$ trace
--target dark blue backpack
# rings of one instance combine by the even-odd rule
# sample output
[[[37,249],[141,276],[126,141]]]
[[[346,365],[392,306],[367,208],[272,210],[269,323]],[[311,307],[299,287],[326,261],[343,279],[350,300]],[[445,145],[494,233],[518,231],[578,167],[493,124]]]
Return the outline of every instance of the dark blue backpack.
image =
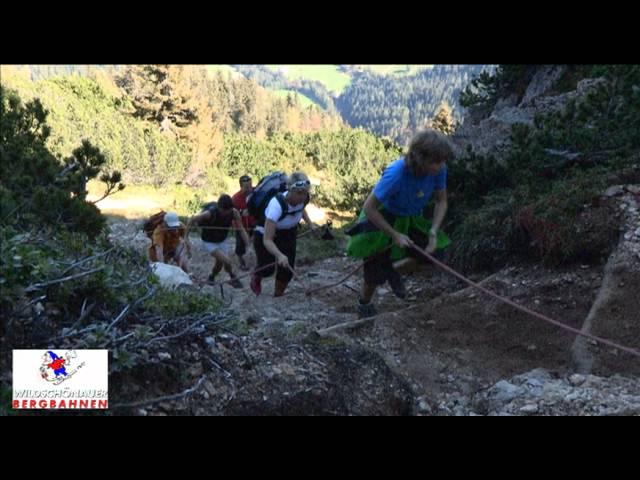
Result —
[[[264,224],[264,213],[268,204],[273,197],[286,191],[287,187],[287,175],[282,172],[275,172],[263,178],[262,178],[252,193],[248,196],[247,203],[247,207],[249,214],[255,218],[259,224]],[[286,214],[286,204],[283,208],[283,219]]]

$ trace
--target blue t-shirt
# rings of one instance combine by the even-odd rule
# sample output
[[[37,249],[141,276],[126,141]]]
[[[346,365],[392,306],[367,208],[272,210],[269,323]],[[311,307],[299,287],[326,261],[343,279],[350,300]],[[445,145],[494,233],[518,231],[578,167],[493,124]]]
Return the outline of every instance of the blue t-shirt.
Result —
[[[388,166],[372,192],[388,212],[398,216],[410,216],[421,215],[425,207],[429,201],[434,190],[446,190],[447,178],[447,169],[445,165],[436,176],[429,175],[422,177],[415,177],[405,164],[404,158],[400,158]]]

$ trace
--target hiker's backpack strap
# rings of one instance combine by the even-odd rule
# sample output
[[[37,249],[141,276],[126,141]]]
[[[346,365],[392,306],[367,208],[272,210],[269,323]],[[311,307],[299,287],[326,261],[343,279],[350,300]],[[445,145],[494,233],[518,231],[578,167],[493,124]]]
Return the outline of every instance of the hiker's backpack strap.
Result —
[[[288,205],[283,194],[281,193],[277,193],[274,198],[277,200],[281,208],[282,212],[278,220],[278,222],[282,221],[289,213],[289,210]]]

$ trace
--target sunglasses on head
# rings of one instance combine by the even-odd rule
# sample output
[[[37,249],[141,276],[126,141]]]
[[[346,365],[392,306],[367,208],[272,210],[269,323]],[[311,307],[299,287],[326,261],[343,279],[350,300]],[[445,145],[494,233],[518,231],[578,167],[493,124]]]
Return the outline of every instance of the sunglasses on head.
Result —
[[[291,186],[291,188],[305,188],[309,186],[310,186],[311,182],[308,180],[301,180],[294,182]]]

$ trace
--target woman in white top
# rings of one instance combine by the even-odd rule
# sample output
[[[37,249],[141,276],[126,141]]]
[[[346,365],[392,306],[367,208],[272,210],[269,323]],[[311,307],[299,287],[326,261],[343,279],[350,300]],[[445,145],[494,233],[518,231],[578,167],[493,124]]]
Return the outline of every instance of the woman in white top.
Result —
[[[290,267],[294,267],[296,254],[296,240],[298,225],[302,219],[313,228],[317,227],[310,220],[305,210],[310,198],[310,182],[307,176],[301,172],[295,172],[289,178],[287,192],[276,194],[269,202],[262,217],[258,221],[254,236],[254,246],[257,258],[257,269],[275,262],[278,267],[276,278],[274,296],[282,296],[293,275]],[[256,295],[260,295],[262,279],[273,275],[275,266],[257,272],[252,276],[251,289]]]

